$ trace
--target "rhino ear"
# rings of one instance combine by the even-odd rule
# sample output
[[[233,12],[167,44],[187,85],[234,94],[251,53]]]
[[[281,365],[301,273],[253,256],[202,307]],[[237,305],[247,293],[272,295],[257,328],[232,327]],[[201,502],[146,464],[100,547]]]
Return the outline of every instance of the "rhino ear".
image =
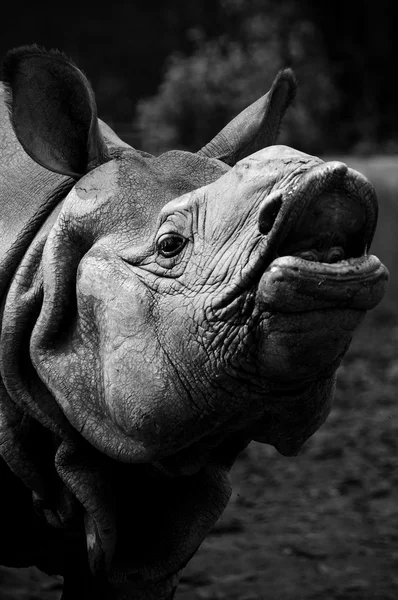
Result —
[[[35,45],[20,47],[10,51],[3,60],[2,77],[6,84],[9,92],[8,104],[13,128],[20,143],[33,160],[49,170],[77,178],[92,168],[109,159],[105,143],[99,129],[94,93],[84,74],[62,52],[45,50]]]
[[[238,161],[263,148],[275,143],[278,135],[281,122],[287,108],[294,98],[296,90],[296,82],[293,72],[288,68],[278,73],[269,92],[239,114],[206,145],[197,153],[208,158],[216,158],[232,166]]]

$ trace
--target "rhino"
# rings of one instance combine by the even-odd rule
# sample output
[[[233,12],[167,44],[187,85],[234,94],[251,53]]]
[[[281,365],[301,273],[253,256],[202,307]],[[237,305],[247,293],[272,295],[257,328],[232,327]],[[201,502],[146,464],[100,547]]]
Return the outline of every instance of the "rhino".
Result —
[[[284,456],[296,456],[304,442],[321,426],[330,411],[338,368],[358,324],[382,300],[389,272],[369,250],[377,222],[377,196],[367,178],[338,161],[327,162],[276,142],[283,117],[295,94],[296,81],[290,68],[278,73],[268,93],[242,112],[197,153],[175,150],[156,156],[132,148],[98,118],[94,93],[85,75],[66,55],[33,45],[10,50],[2,66],[0,153],[0,296],[2,300],[0,350],[0,443],[2,490],[2,565],[36,566],[48,573],[64,574],[64,598],[163,600],[174,598],[180,574],[224,510],[231,492],[228,473],[237,456],[253,440],[274,446]]]

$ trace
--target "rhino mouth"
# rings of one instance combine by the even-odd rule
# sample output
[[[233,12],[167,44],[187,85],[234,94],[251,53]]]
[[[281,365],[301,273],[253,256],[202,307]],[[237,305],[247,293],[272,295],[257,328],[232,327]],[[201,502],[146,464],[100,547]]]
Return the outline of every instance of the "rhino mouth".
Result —
[[[282,311],[301,311],[338,306],[367,310],[374,307],[382,298],[387,277],[386,269],[375,256],[367,255],[377,223],[377,200],[373,187],[364,176],[339,162],[332,162],[315,167],[304,175],[299,185],[287,192],[269,236],[269,246],[275,254],[273,259],[261,277],[259,288],[264,308]],[[260,209],[259,220],[260,231],[265,233],[264,228],[270,209],[265,203]]]
[[[311,262],[336,263],[364,255],[372,240],[377,220],[377,202],[374,190],[368,180],[342,163],[334,162],[311,169],[294,195],[295,197],[287,216],[287,222],[284,228],[284,237],[278,250],[279,256],[297,256]]]

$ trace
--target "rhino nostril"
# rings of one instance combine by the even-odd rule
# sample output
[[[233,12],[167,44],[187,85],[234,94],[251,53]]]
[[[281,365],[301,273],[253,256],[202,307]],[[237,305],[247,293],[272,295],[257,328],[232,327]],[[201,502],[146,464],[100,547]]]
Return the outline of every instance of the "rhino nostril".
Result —
[[[325,262],[330,263],[334,263],[339,262],[343,260],[345,256],[345,253],[343,248],[339,246],[337,246],[329,249],[327,253],[326,260]]]
[[[313,262],[320,262],[320,258],[318,252],[315,250],[304,250],[294,253],[293,255],[304,259],[305,260]]]
[[[282,197],[280,193],[272,198],[266,198],[261,204],[259,213],[258,222],[260,232],[264,235],[268,234],[271,230],[279,212],[282,202]]]

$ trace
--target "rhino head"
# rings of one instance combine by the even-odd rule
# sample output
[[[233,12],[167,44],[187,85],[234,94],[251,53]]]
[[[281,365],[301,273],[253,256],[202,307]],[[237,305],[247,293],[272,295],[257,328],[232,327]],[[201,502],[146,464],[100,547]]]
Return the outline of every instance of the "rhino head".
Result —
[[[326,419],[333,399],[336,372],[358,323],[382,298],[388,272],[377,258],[368,254],[377,221],[377,200],[372,186],[363,176],[340,162],[326,162],[288,147],[274,145],[285,109],[294,95],[295,81],[289,69],[279,74],[269,93],[241,114],[197,154],[173,150],[156,158],[129,147],[97,118],[94,95],[84,75],[62,54],[31,47],[12,51],[5,60],[4,77],[8,83],[10,114],[18,142],[36,163],[73,181],[59,208],[42,225],[18,267],[6,296],[2,325],[1,374],[10,400],[53,435],[45,454],[56,473],[61,491],[46,514],[66,525],[75,517],[75,504],[83,505],[90,567],[94,574],[110,581],[112,598],[171,598],[180,572],[221,514],[229,498],[228,470],[241,450],[252,440],[274,445],[281,453],[292,457]],[[15,448],[7,453],[9,465],[26,480],[39,500],[49,495],[45,474],[36,463],[28,472]]]

